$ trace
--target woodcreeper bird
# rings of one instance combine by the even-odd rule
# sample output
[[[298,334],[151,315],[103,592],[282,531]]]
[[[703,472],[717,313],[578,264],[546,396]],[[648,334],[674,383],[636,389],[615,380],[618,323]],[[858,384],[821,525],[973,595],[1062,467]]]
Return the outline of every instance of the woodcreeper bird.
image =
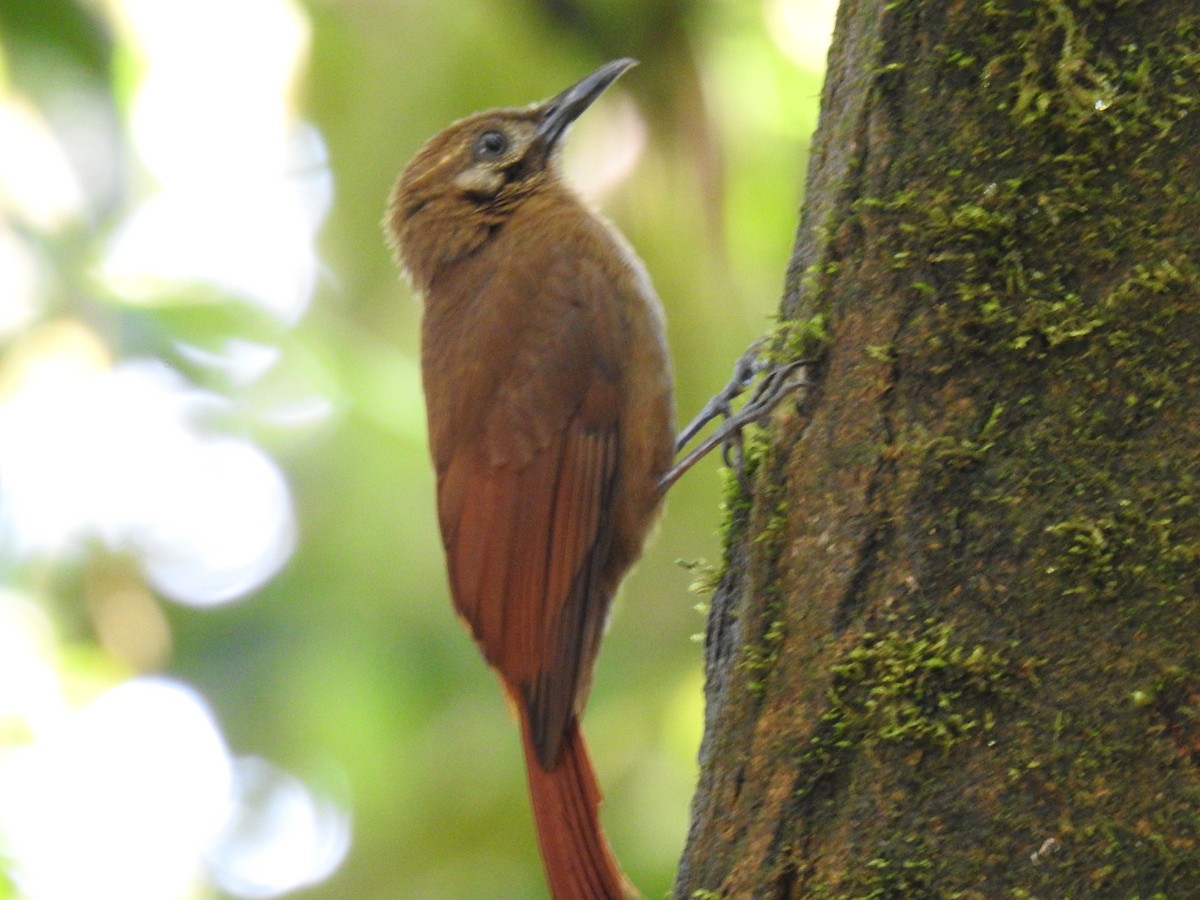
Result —
[[[599,791],[578,725],[612,598],[657,517],[674,454],[672,382],[661,307],[642,264],[616,229],[592,212],[564,180],[557,158],[568,126],[636,61],[621,59],[608,63],[549,100],[526,107],[486,111],[455,122],[428,141],[403,170],[390,196],[385,225],[396,258],[423,299],[422,368],[440,523],[453,602],[500,679],[519,719],[534,817],[550,890],[556,900],[609,900],[633,893],[609,849],[598,819]]]

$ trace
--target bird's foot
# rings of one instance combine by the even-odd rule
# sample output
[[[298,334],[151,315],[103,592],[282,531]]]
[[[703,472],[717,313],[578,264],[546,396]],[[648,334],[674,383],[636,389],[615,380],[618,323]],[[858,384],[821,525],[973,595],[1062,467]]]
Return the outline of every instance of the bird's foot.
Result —
[[[659,481],[660,490],[665,492],[692,466],[719,445],[726,465],[738,474],[740,480],[743,475],[742,430],[748,425],[762,421],[785,396],[800,387],[810,385],[805,375],[811,360],[801,360],[775,365],[761,358],[765,339],[760,339],[750,346],[735,364],[732,376],[722,390],[712,397],[676,438],[675,449],[677,456],[706,424],[719,416],[724,420],[714,431],[674,465]],[[735,412],[732,407],[733,400],[745,392],[761,374],[752,396]]]

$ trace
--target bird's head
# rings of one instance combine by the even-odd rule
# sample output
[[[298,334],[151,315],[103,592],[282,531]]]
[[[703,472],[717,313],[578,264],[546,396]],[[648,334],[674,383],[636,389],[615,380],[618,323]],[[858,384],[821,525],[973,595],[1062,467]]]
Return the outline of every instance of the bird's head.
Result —
[[[384,225],[396,258],[423,290],[440,268],[475,251],[501,226],[518,203],[557,177],[556,150],[569,127],[635,60],[624,58],[609,62],[552,98],[528,107],[485,111],[457,121],[430,139],[406,166],[392,190]]]

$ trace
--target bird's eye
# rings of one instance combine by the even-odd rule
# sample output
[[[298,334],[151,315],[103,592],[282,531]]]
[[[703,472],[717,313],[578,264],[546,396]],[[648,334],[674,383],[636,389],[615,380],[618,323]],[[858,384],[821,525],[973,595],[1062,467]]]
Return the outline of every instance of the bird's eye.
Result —
[[[478,137],[475,143],[475,154],[478,159],[496,159],[503,155],[509,148],[508,138],[500,131],[491,130],[485,132]]]

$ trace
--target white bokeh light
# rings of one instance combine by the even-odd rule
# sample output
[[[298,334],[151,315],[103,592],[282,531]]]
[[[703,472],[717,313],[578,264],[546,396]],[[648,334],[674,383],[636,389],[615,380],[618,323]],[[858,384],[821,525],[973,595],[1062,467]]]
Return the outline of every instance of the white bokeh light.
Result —
[[[26,98],[11,92],[0,92],[0,211],[43,233],[54,233],[83,214],[84,200],[79,179],[43,116]]]
[[[37,258],[20,232],[22,228],[52,234],[79,218],[83,209],[83,194],[77,177],[41,113],[25,98],[17,93],[0,89],[0,337],[16,333],[34,321],[44,305],[45,279]]]
[[[108,248],[102,272],[116,291],[129,300],[153,301],[165,283],[204,282],[255,304],[290,326],[305,312],[320,270],[315,247],[316,232],[330,205],[333,191],[323,139],[315,128],[295,121],[290,106],[296,74],[309,40],[307,20],[290,0],[115,0],[124,26],[141,52],[144,68],[131,113],[133,137],[141,159],[161,188],[122,225]],[[213,47],[221,47],[220,60],[213,60]]]
[[[197,440],[176,459],[176,471],[165,473],[141,535],[134,535],[149,582],[163,594],[185,603],[208,605],[236,599],[265,584],[292,554],[295,536],[289,490],[276,464],[260,450],[245,440],[227,438]]]
[[[19,711],[0,693],[0,714],[27,723],[30,739],[15,745],[0,744],[0,840],[22,899],[40,900],[181,900],[200,897],[204,881],[214,881],[231,894],[253,900],[277,896],[326,877],[341,863],[349,843],[349,816],[330,800],[313,793],[299,780],[256,757],[232,758],[207,705],[193,689],[167,678],[138,678],[108,689],[81,710],[72,710],[58,690],[21,703]],[[46,673],[40,654],[47,649],[31,606],[10,593],[0,595],[0,623],[16,626],[0,641],[3,650],[22,649],[2,670],[4,675]],[[29,671],[14,672],[19,663]]]
[[[177,372],[156,360],[135,359],[107,367],[102,348],[81,325],[58,324],[19,376],[12,395],[0,399],[0,545],[21,556],[52,556],[75,553],[95,539],[114,551],[135,553],[151,583],[166,596],[181,602],[204,605],[232,600],[254,590],[275,574],[291,553],[295,538],[290,493],[276,464],[244,438],[206,436],[198,422],[205,413],[229,406],[227,399],[189,386]]]
[[[64,648],[47,613],[61,598],[18,594],[28,572],[45,573],[86,559],[89,577],[109,564],[88,559],[97,546],[137,562],[146,583],[171,600],[206,606],[244,597],[275,575],[294,550],[295,522],[289,487],[278,465],[247,437],[234,433],[220,420],[268,422],[267,412],[242,399],[281,367],[282,349],[229,334],[201,349],[172,340],[173,352],[214,374],[230,396],[197,387],[163,360],[133,356],[115,337],[124,334],[123,307],[165,308],[182,295],[216,304],[249,301],[284,329],[305,314],[320,272],[315,235],[332,201],[332,182],[321,133],[296,115],[295,94],[309,39],[308,17],[292,0],[107,0],[99,6],[127,65],[120,70],[132,99],[126,120],[141,172],[124,183],[152,188],[110,233],[95,271],[85,272],[53,242],[90,224],[92,187],[119,173],[105,152],[120,141],[103,114],[119,112],[66,84],[52,130],[42,108],[0,84],[0,339],[0,574],[15,586],[0,588],[0,896],[12,876],[19,900],[201,900],[221,891],[250,899],[276,896],[317,881],[339,866],[350,840],[349,813],[262,759],[232,757],[211,713],[195,689],[164,678],[129,678],[134,658],[95,645]],[[280,405],[272,423],[309,423],[329,413],[328,400],[304,397]],[[79,317],[50,319],[51,309]]]
[[[39,280],[34,258],[12,230],[0,220],[0,338],[17,332],[35,319],[42,304],[37,290]]]
[[[0,834],[23,897],[45,900],[168,900],[185,896],[202,872],[200,859],[228,819],[233,777],[228,753],[207,709],[195,692],[178,683],[156,679],[137,679],[111,689],[86,708],[44,725],[33,742],[0,752]],[[64,848],[69,848],[69,863],[64,863]]]
[[[323,879],[333,872],[344,858],[350,842],[350,817],[331,800],[315,796],[303,782],[257,757],[241,757],[235,763],[235,789],[240,801],[228,827],[208,857],[212,878],[231,894],[256,900],[273,897]]]
[[[41,727],[44,721],[58,717],[67,708],[59,689],[54,650],[54,632],[51,622],[40,608],[16,592],[0,587],[0,724],[21,722],[30,733]]]

